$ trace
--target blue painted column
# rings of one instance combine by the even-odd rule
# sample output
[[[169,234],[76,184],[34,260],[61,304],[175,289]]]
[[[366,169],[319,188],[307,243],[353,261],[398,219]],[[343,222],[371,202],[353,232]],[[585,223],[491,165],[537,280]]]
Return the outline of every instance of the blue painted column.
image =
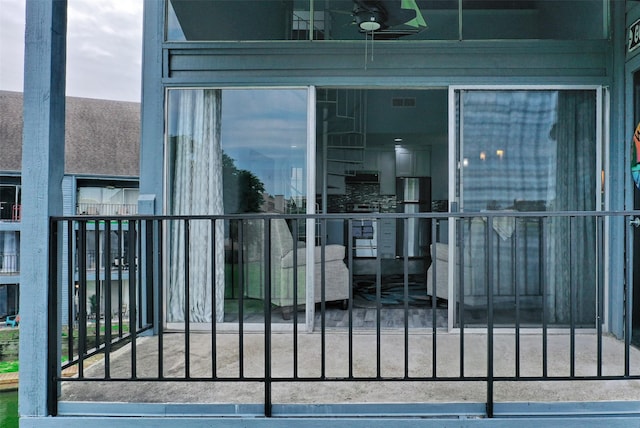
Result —
[[[20,361],[19,412],[22,421],[31,417],[39,417],[48,415],[47,400],[47,354],[48,320],[49,216],[62,214],[62,195],[61,186],[64,170],[66,48],[67,0],[26,0],[26,12],[24,83],[24,119],[22,165],[22,217],[21,238],[20,333]]]
[[[165,7],[164,2],[156,0],[144,0],[142,83],[141,122],[140,171],[140,179],[139,186],[141,203],[139,205],[142,214],[163,214],[164,150],[164,110],[165,102],[164,98],[163,73],[163,51],[162,46],[165,24],[164,13]],[[147,212],[150,208],[154,212]]]
[[[141,128],[139,199],[138,203],[139,213],[145,215],[152,215],[163,214],[164,153],[164,89],[162,81],[163,73],[163,53],[162,46],[165,25],[164,2],[156,0],[144,0],[144,16],[142,80]],[[144,309],[153,313],[154,327],[154,333],[157,334],[161,323],[162,305],[161,293],[163,292],[160,280],[160,267],[156,266],[153,283],[153,290],[149,290],[153,295],[153,307]],[[154,239],[155,245],[163,244]],[[143,279],[146,284],[149,279],[145,276]],[[155,252],[160,251],[156,247]]]

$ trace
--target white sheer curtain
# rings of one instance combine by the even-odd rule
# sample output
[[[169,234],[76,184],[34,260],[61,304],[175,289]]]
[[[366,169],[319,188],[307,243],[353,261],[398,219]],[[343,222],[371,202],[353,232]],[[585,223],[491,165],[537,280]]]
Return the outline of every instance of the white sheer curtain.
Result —
[[[171,143],[172,164],[170,212],[175,215],[206,215],[223,213],[222,155],[220,138],[221,118],[221,91],[213,89],[183,90],[173,92],[178,96],[176,121]],[[191,220],[189,235],[189,322],[212,322],[212,291],[216,298],[215,318],[218,323],[224,320],[224,224],[220,221],[216,222],[214,248],[212,248],[212,231],[211,222],[207,220]],[[185,274],[186,270],[185,255],[186,246],[185,223],[181,221],[174,221],[170,231],[169,244],[170,270],[167,301],[167,322],[183,322],[185,318]],[[215,274],[211,273],[215,257]]]
[[[4,256],[1,264],[0,262],[0,272],[17,272],[18,268],[17,263],[17,258],[19,243],[18,245],[17,234],[13,232],[6,232],[2,233],[0,232],[0,249]]]

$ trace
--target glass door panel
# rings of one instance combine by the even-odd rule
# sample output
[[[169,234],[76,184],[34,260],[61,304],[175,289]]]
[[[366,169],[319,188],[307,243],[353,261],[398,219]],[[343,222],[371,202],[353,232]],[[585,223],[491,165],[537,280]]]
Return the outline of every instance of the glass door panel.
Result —
[[[168,116],[168,137],[167,203],[168,213],[174,215],[260,214],[270,213],[285,214],[305,213],[307,209],[307,89],[179,89],[169,91]],[[260,317],[264,310],[266,261],[271,260],[271,302],[274,306],[274,321],[283,319],[276,314],[293,305],[293,278],[297,275],[297,298],[301,308],[305,301],[305,258],[304,247],[299,255],[297,268],[276,265],[286,254],[306,245],[304,222],[288,222],[281,218],[269,220],[260,217],[249,220],[240,218],[212,224],[209,219],[190,219],[188,233],[184,220],[174,220],[169,228],[168,255],[167,322],[184,323],[186,301],[189,297],[189,321],[201,323],[229,321],[264,322]],[[265,221],[271,224],[271,258],[264,254]],[[185,272],[187,266],[189,274],[187,279]],[[217,306],[212,310],[213,299]]]
[[[489,294],[492,299],[494,325],[512,325],[516,321],[523,325],[537,326],[544,322],[557,325],[566,325],[571,322],[581,326],[594,326],[596,290],[595,220],[591,217],[549,216],[553,212],[596,210],[599,193],[597,155],[597,90],[456,90],[457,128],[455,153],[458,157],[454,200],[458,201],[461,212],[468,215],[457,221],[452,259],[456,260],[454,285],[459,308],[455,321],[457,325],[488,325]]]

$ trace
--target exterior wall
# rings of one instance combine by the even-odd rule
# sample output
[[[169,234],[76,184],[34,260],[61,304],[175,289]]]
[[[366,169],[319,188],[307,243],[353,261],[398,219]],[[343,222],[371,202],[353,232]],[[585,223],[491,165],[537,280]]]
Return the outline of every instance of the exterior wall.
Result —
[[[626,170],[628,150],[625,135],[631,135],[623,121],[625,106],[624,80],[621,63],[624,55],[626,31],[624,26],[625,4],[616,1],[610,3],[611,25],[609,40],[589,40],[561,41],[557,40],[449,41],[376,42],[372,61],[365,63],[363,56],[365,47],[363,42],[345,41],[215,42],[158,42],[164,38],[163,8],[153,0],[145,3],[145,40],[143,123],[141,157],[141,192],[154,201],[154,213],[163,214],[164,142],[161,132],[164,122],[165,88],[203,86],[229,87],[320,86],[380,88],[385,87],[402,88],[447,87],[451,85],[601,85],[608,88],[608,132],[603,141],[609,141],[605,169],[608,174],[605,209],[622,210],[629,191]],[[609,305],[608,322],[610,331],[619,336],[623,333],[622,319],[624,272],[624,255],[611,252],[608,258]],[[613,244],[623,239],[624,224],[610,224],[610,239]],[[151,55],[159,50],[163,55]]]
[[[163,6],[148,1],[145,5],[145,57],[143,75],[143,134],[141,154],[141,193],[155,195],[155,213],[162,213],[164,141],[160,132],[164,118],[164,89],[169,87],[194,86],[238,87],[255,86],[339,86],[413,88],[455,85],[601,85],[610,87],[614,84],[613,40],[561,41],[546,40],[540,41],[513,40],[497,41],[449,41],[375,42],[373,60],[364,65],[364,42],[343,41],[235,42],[162,42],[164,25]],[[152,55],[150,51],[161,49],[162,55]],[[612,99],[612,105],[620,105],[621,99]],[[614,12],[621,7],[613,2]]]

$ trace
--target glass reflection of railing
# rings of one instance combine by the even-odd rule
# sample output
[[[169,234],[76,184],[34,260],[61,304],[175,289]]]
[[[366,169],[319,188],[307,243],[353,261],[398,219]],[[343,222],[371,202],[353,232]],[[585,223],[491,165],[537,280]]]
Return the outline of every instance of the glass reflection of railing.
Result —
[[[137,204],[113,204],[91,203],[78,203],[76,213],[79,215],[104,215],[108,216],[119,215],[137,215]]]
[[[102,271],[108,265],[110,269],[115,270],[121,268],[125,270],[129,268],[129,263],[128,258],[125,254],[117,252],[111,252],[107,254],[100,252],[97,255],[95,251],[86,251],[86,270],[96,270],[97,259],[99,258],[100,268]],[[76,268],[77,270],[79,265],[76,261]],[[105,260],[105,256],[108,256],[108,260]],[[136,262],[137,264],[137,257]]]
[[[7,207],[6,203],[0,202],[0,221],[13,221],[15,222],[20,221],[21,215],[21,204],[16,204],[10,205]]]
[[[20,272],[19,263],[19,255],[15,253],[0,253],[0,273],[7,274],[16,274]]]

